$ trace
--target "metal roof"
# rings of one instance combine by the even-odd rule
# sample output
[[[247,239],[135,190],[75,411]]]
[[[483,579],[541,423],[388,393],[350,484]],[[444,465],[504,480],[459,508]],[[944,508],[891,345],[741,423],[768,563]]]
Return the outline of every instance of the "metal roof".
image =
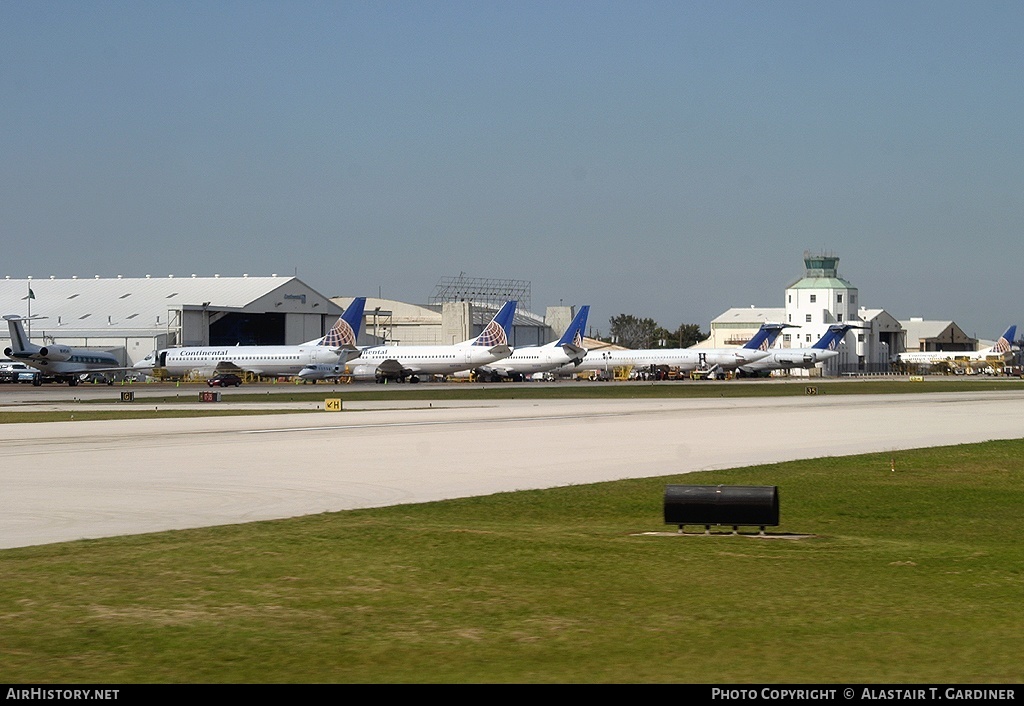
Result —
[[[858,289],[853,285],[844,279],[837,277],[803,277],[788,286],[786,289]]]
[[[749,325],[755,328],[766,322],[776,323],[785,321],[786,308],[764,307],[750,307],[746,308],[738,307],[729,309],[713,319],[711,323],[717,327],[729,324]]]
[[[950,320],[927,320],[913,318],[909,320],[903,320],[899,322],[906,332],[906,340],[909,351],[912,345],[916,347],[921,340],[946,339],[951,342],[957,342],[976,343],[976,339],[969,336],[954,322]]]
[[[294,277],[164,277],[116,278],[29,279],[0,279],[0,314],[15,314],[47,317],[32,328],[82,333],[89,332],[94,335],[110,332],[152,333],[166,330],[169,311],[206,308],[217,311],[243,310],[261,298],[276,293],[281,293],[282,311],[293,312],[310,297],[321,308],[317,313],[340,315],[341,309]],[[29,290],[35,295],[29,303]]]

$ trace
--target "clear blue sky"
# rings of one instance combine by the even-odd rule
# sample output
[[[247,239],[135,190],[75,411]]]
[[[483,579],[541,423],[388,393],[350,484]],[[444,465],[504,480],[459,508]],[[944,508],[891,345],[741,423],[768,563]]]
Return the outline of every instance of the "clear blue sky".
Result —
[[[1010,323],[1024,324],[1017,304],[1024,222],[1024,2],[928,1],[503,2],[144,2],[0,1],[0,228],[4,248],[0,276],[294,274],[326,295],[382,295],[422,303],[443,275],[531,280],[534,311],[556,303],[592,304],[591,326],[607,331],[609,317],[623,312],[652,317],[671,329],[683,321],[702,325],[731,306],[783,306],[783,288],[801,275],[803,250],[830,250],[841,256],[840,273],[861,290],[860,303],[898,316],[954,319],[969,333],[993,339]]]

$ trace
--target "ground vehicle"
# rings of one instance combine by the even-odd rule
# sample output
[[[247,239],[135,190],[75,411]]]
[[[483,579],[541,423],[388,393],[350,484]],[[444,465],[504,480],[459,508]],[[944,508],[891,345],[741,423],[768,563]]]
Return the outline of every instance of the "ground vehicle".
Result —
[[[38,371],[20,362],[8,361],[4,361],[0,363],[0,383],[34,382],[41,377]]]
[[[15,374],[14,382],[23,383],[30,383],[36,386],[41,385],[42,379],[41,374],[36,371],[22,371]]]
[[[237,387],[241,385],[242,381],[239,376],[231,373],[221,373],[207,380],[208,386],[212,387],[216,386],[223,387],[233,386]]]

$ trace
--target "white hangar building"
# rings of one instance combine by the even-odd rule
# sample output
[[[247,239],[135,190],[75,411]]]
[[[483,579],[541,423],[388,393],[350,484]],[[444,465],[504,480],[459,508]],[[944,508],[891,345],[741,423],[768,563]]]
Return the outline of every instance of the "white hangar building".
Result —
[[[890,371],[890,357],[903,349],[903,328],[896,319],[881,309],[870,310],[860,306],[858,289],[838,274],[839,257],[832,254],[818,254],[804,253],[805,274],[785,288],[784,308],[737,308],[728,310],[711,322],[711,336],[702,346],[742,345],[751,338],[762,323],[773,322],[790,324],[776,343],[776,347],[793,348],[810,347],[824,335],[829,325],[836,323],[850,323],[861,328],[849,331],[839,348],[839,355],[827,362],[820,374],[833,376],[845,373],[877,373]],[[795,368],[792,374],[809,374]]]
[[[99,278],[1,279],[0,284],[0,313],[46,317],[30,321],[31,338],[37,343],[46,342],[110,350],[127,366],[134,364],[156,349],[185,345],[264,345],[297,344],[324,336],[342,312],[341,308],[295,277],[192,277]],[[0,333],[0,349],[11,345],[6,325]]]
[[[493,302],[456,301],[419,305],[394,300],[368,297],[365,303],[363,332],[358,341],[362,345],[390,343],[400,345],[449,345],[470,339],[480,334],[501,306]],[[542,345],[559,338],[569,326],[575,313],[575,307],[567,306],[548,307],[543,318],[517,305],[512,330],[511,346]],[[335,297],[330,300],[343,309],[349,307],[354,297]]]

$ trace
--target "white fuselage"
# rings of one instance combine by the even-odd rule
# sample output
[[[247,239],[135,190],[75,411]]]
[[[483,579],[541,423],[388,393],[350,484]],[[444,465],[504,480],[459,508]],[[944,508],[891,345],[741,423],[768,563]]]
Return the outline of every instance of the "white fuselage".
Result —
[[[337,379],[347,375],[346,366],[342,364],[322,364],[311,364],[304,367],[297,375],[301,380],[314,383],[319,380],[326,380]]]
[[[59,376],[66,376],[83,374],[96,370],[108,370],[119,367],[120,363],[114,355],[104,351],[66,347],[57,345],[46,346],[50,352],[58,355],[61,359],[30,357],[19,357],[20,361],[39,370],[46,375]]]
[[[759,360],[740,366],[744,372],[754,372],[795,368],[811,368],[838,355],[839,351],[835,350],[808,348],[796,348],[792,349],[772,349],[767,356]]]
[[[610,370],[614,368],[630,366],[634,367],[663,366],[673,367],[683,371],[703,370],[718,367],[728,370],[732,370],[744,364],[765,358],[767,352],[759,350],[740,348],[716,349],[692,349],[590,350],[576,369],[581,370]]]
[[[166,349],[158,352],[155,360],[150,355],[136,367],[152,367],[165,370],[168,375],[175,377],[193,373],[208,375],[226,366],[233,366],[256,374],[268,376],[286,376],[297,375],[306,366],[318,364],[343,364],[358,352],[311,344],[294,346],[236,346],[214,347],[186,347]]]
[[[481,367],[488,372],[493,372],[504,376],[517,375],[527,376],[538,373],[551,371],[563,366],[572,367],[578,358],[567,353],[563,347],[553,343],[540,346],[528,346],[515,349],[511,355],[492,364]]]
[[[373,379],[382,363],[391,362],[395,363],[410,374],[421,375],[447,375],[475,368],[503,359],[511,353],[511,349],[505,346],[496,346],[492,348],[466,344],[450,346],[381,346],[363,349],[358,358],[350,368],[351,374],[357,379]]]
[[[980,351],[937,351],[907,352],[899,353],[896,358],[899,363],[923,365],[935,362],[1004,362],[1010,354],[994,352],[990,348]]]

